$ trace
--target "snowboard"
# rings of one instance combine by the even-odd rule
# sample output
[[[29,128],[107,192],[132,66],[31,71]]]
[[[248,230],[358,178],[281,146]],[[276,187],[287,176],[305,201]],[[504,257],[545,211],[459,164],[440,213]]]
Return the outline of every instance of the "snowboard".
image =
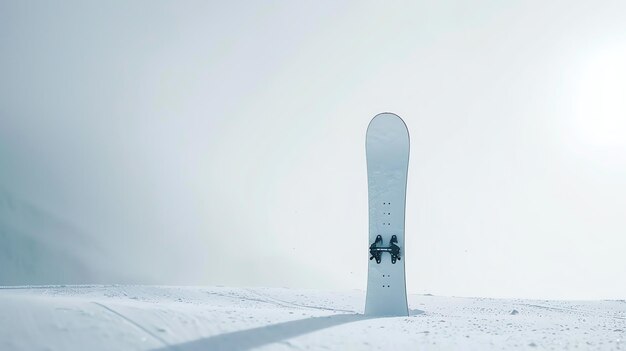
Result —
[[[407,178],[409,155],[409,136],[407,127],[400,117],[392,113],[380,113],[371,120],[366,133],[366,149],[368,188],[369,218],[368,276],[365,309],[365,314],[369,316],[408,316],[405,274],[405,207]]]

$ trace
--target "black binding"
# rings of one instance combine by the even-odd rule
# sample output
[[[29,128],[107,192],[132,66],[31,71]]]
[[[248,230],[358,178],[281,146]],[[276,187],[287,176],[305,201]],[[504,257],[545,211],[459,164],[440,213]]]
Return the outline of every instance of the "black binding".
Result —
[[[396,235],[392,235],[389,246],[385,247],[379,246],[383,242],[381,234],[376,236],[375,242],[371,244],[369,249],[370,255],[370,260],[376,259],[377,264],[381,264],[381,256],[383,252],[389,252],[391,255],[391,260],[392,264],[396,264],[396,260],[401,260],[400,253],[400,248],[397,244],[398,240]]]

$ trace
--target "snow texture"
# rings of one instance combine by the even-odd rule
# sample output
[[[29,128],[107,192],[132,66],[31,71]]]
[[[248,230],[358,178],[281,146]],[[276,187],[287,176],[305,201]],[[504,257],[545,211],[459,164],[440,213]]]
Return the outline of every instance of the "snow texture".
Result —
[[[582,350],[626,350],[626,302],[622,300],[602,301],[554,301],[443,297],[424,295],[409,295],[410,317],[368,318],[362,315],[365,294],[361,291],[330,292],[310,290],[255,288],[120,286],[54,286],[0,287],[0,350],[319,350],[401,350],[416,349],[439,350],[479,350],[500,349],[545,350],[577,349]]]

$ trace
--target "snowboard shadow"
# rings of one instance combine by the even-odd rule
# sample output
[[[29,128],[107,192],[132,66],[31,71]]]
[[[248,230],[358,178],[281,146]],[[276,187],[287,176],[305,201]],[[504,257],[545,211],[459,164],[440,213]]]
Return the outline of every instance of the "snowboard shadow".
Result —
[[[209,351],[218,350],[241,351],[259,347],[323,329],[339,325],[368,319],[369,318],[361,314],[342,314],[322,317],[314,317],[270,325],[244,330],[232,332],[170,346],[153,350],[154,351],[178,350],[185,351]]]
[[[417,309],[409,309],[409,316],[413,316],[425,314],[425,311]]]

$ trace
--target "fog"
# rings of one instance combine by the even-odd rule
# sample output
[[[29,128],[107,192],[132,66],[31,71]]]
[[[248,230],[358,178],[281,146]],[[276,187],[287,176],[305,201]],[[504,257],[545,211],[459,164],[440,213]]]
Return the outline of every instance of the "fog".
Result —
[[[330,289],[365,289],[367,263],[367,183],[365,161],[365,130],[370,119],[379,112],[392,111],[406,120],[411,137],[406,230],[407,285],[409,292],[461,296],[591,299],[626,297],[624,253],[626,241],[626,2],[550,1],[335,2],[264,2],[67,1],[59,2],[4,1],[0,3],[0,189],[4,199],[0,207],[0,284],[122,283],[300,287]],[[54,255],[44,253],[55,242]]]

